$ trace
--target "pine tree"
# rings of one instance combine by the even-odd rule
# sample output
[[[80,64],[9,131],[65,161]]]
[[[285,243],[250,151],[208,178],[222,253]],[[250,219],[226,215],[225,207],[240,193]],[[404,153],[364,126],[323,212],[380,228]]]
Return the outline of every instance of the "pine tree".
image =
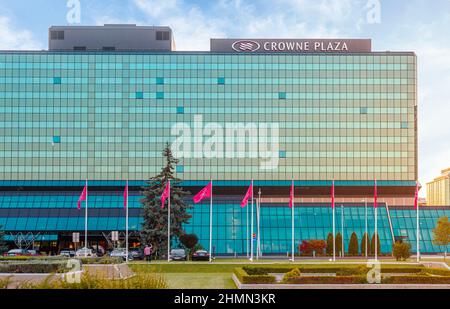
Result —
[[[168,208],[167,201],[164,208],[161,207],[161,202],[160,198],[167,183],[170,179],[170,194],[171,230],[170,235],[177,238],[183,234],[182,224],[188,222],[191,217],[188,211],[192,206],[185,202],[185,197],[191,193],[178,186],[182,179],[175,178],[173,171],[178,161],[173,155],[169,144],[167,143],[162,153],[166,160],[166,166],[162,168],[161,172],[147,181],[147,186],[142,188],[144,197],[141,201],[143,205],[144,219],[141,232],[141,241],[142,245],[152,244],[153,248],[153,252],[160,257],[166,254],[168,243],[167,226]]]
[[[0,255],[8,251],[8,247],[5,240],[5,233],[3,229],[3,226],[0,225]]]
[[[370,249],[370,255],[375,255],[375,233],[374,233],[371,240]],[[379,236],[379,234],[377,234],[377,255],[379,255],[381,251],[381,246]]]
[[[331,256],[332,254],[333,256],[333,235],[332,233],[328,233],[327,240],[326,254]]]
[[[366,249],[366,245],[368,246],[367,249],[368,256],[371,252],[371,248],[370,244],[369,237],[368,233],[364,233],[361,243],[361,255],[365,256]]]
[[[349,243],[348,254],[352,256],[357,256],[359,252],[359,248],[357,235],[354,231],[351,235],[350,241]]]
[[[336,253],[337,257],[338,256],[342,254],[343,247],[342,249],[342,235],[338,232],[335,239]]]

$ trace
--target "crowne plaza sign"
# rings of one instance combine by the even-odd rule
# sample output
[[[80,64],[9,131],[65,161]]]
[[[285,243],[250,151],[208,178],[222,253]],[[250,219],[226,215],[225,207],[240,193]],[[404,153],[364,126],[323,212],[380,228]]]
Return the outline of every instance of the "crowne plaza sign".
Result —
[[[334,53],[362,53],[371,52],[371,39],[211,39],[211,52],[249,53]]]

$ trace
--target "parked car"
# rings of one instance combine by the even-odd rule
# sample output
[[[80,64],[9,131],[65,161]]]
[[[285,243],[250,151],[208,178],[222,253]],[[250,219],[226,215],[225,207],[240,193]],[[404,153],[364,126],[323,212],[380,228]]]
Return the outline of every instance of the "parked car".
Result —
[[[131,256],[132,256],[134,260],[142,260],[144,257],[142,250],[139,248],[133,248],[135,249],[130,249]]]
[[[122,260],[126,260],[126,250],[123,248],[117,248],[119,249],[114,249],[109,255],[114,258],[122,258]],[[129,260],[133,260],[133,258],[130,251],[128,253],[128,258]]]
[[[209,261],[210,255],[206,250],[198,250],[194,252],[192,256],[192,261]]]
[[[170,253],[170,256],[171,260],[176,261],[182,261],[182,260],[186,261],[187,259],[186,251],[183,249],[172,249]]]
[[[82,248],[76,251],[75,256],[78,257],[97,257],[97,256],[93,250],[85,247]]]
[[[28,254],[28,255],[35,256],[40,256],[40,255],[39,251],[32,249],[28,249],[30,250],[26,250]]]
[[[30,255],[27,250],[23,249],[12,249],[3,255],[6,256],[28,256]]]
[[[69,257],[74,257],[76,253],[75,250],[71,249],[62,249],[60,252],[60,256],[68,257],[71,258]]]

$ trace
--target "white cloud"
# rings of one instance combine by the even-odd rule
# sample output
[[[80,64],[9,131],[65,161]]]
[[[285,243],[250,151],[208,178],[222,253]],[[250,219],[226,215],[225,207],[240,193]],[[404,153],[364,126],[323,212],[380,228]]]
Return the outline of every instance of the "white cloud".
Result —
[[[0,16],[0,50],[36,50],[43,49],[42,45],[34,39],[32,34],[30,31],[17,29],[11,22],[8,16]]]

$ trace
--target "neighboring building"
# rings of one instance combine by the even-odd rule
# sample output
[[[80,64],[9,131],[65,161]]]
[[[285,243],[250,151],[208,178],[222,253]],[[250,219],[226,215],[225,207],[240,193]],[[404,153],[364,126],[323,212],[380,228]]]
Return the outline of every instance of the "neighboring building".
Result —
[[[239,254],[245,252],[249,233],[246,222],[247,209],[237,206],[251,179],[255,179],[255,193],[261,188],[262,252],[267,253],[283,253],[290,250],[290,217],[286,207],[291,179],[295,180],[298,212],[297,239],[325,238],[330,229],[329,195],[332,178],[336,181],[336,203],[346,209],[345,225],[362,236],[361,199],[368,198],[372,202],[374,179],[377,179],[380,206],[379,225],[384,251],[389,251],[395,237],[414,237],[414,226],[402,220],[412,205],[417,174],[417,60],[414,52],[371,52],[371,40],[251,40],[211,39],[211,52],[175,52],[171,28],[112,25],[103,27],[50,27],[49,51],[0,51],[0,171],[2,191],[0,195],[0,225],[4,225],[12,240],[19,242],[31,237],[50,250],[70,245],[72,232],[84,230],[84,217],[75,207],[85,179],[89,179],[89,241],[104,243],[111,231],[124,229],[121,194],[126,179],[130,185],[130,224],[135,243],[142,218],[139,191],[145,180],[159,172],[164,162],[161,152],[166,142],[171,142],[180,161],[176,168],[177,176],[183,179],[182,185],[194,193],[211,179],[215,181],[214,243],[216,253]],[[186,229],[199,235],[202,245],[207,244],[209,220],[206,207],[196,206],[192,211],[194,216]],[[424,248],[435,250],[428,242],[429,236],[423,236]]]
[[[437,206],[450,205],[450,168],[441,171],[441,176],[437,177],[432,181],[427,184],[427,206]]]

